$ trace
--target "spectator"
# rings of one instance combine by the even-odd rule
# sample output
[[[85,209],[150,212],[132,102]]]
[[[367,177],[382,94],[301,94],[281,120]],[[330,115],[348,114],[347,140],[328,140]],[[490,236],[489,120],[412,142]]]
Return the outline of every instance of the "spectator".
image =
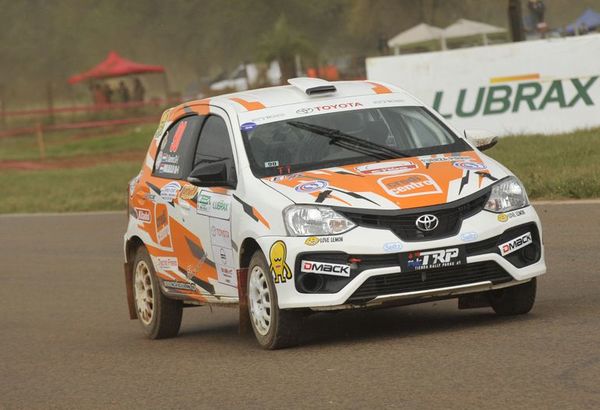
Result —
[[[99,83],[95,83],[97,84],[94,84],[90,87],[92,92],[93,100],[94,104],[97,105],[102,105],[106,103],[106,98],[103,90],[101,85]]]
[[[145,93],[145,89],[142,83],[139,78],[135,78],[134,81],[133,97],[133,101],[144,101]]]
[[[105,83],[103,87],[104,98],[104,102],[110,104],[112,101],[113,90],[112,89],[108,83]]]
[[[125,81],[120,81],[119,84],[118,90],[117,90],[120,102],[125,103],[129,102],[130,98],[130,94],[129,90],[124,82]]]

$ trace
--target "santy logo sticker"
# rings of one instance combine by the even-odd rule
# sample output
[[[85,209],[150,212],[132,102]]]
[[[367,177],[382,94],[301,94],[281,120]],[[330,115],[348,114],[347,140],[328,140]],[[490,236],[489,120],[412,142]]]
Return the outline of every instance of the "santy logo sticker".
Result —
[[[178,266],[178,259],[175,257],[157,257],[157,269],[162,271],[167,270],[177,270]]]
[[[385,177],[378,180],[379,185],[383,187],[387,193],[395,197],[407,197],[442,193],[442,191],[437,183],[430,177],[427,175],[414,173],[395,176]]]
[[[149,223],[151,219],[151,215],[149,210],[147,209],[139,208],[135,208],[136,216],[137,219],[145,223]]]
[[[296,186],[295,189],[297,192],[308,193],[314,192],[322,190],[328,186],[328,182],[324,180],[317,180],[313,181],[302,183]]]
[[[532,236],[530,232],[528,232],[520,236],[499,246],[498,247],[502,256],[507,255],[532,243]]]
[[[309,273],[316,273],[330,275],[335,276],[350,277],[350,265],[335,264],[320,262],[315,262],[302,260],[302,271]]]
[[[397,174],[406,172],[417,168],[417,165],[410,161],[392,161],[394,162],[376,163],[359,166],[354,169],[362,174],[369,175],[374,174],[374,175]]]
[[[181,188],[181,185],[177,182],[174,182],[174,181],[167,184],[161,189],[160,194],[161,198],[166,201],[169,202],[173,201],[177,196],[178,193]]]

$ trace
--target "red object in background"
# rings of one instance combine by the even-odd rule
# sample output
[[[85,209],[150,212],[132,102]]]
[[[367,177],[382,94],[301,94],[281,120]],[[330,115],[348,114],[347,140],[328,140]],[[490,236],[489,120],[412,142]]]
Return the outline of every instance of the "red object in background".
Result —
[[[307,68],[307,76],[313,78],[320,78],[331,81],[335,81],[339,80],[339,72],[336,66],[332,65],[327,65],[317,68],[319,69],[311,68]]]
[[[122,57],[112,50],[108,55],[106,59],[96,66],[85,72],[70,77],[68,81],[71,85],[89,79],[98,79],[123,76],[135,74],[150,73],[160,73],[165,71],[164,67],[155,65],[148,65],[134,62]]]

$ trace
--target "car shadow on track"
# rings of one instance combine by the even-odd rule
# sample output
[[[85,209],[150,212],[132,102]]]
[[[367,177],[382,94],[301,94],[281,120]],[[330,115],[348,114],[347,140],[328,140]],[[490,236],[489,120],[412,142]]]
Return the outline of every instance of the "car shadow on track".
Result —
[[[443,309],[438,303],[431,305],[392,308],[377,310],[357,310],[311,314],[304,318],[297,346],[310,346],[343,344],[422,336],[447,332],[462,331],[466,329],[535,319],[535,311],[528,315],[509,317],[498,316],[489,308],[460,311],[455,307],[450,307],[447,302]],[[227,310],[215,317],[219,323],[211,323],[210,318],[203,318],[201,326],[190,324],[180,333],[180,337],[190,340],[202,337],[204,343],[222,343],[237,336],[241,341],[252,341],[254,334],[238,335],[237,311]]]
[[[344,343],[356,343],[380,339],[414,337],[447,332],[460,331],[470,328],[482,326],[497,325],[508,322],[525,321],[533,319],[534,314],[514,317],[502,317],[497,315],[490,309],[478,309],[465,312],[448,310],[444,311],[425,307],[407,309],[401,307],[382,310],[368,311],[348,311],[336,313],[317,314],[305,320],[300,344],[304,346]]]

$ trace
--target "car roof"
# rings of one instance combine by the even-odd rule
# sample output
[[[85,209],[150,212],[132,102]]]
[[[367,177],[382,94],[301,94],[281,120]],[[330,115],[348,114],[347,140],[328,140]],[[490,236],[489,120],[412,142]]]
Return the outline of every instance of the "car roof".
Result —
[[[239,113],[275,107],[284,105],[314,102],[320,100],[381,94],[401,94],[405,98],[413,100],[418,103],[410,94],[398,87],[381,82],[367,81],[341,81],[329,82],[318,79],[298,79],[310,84],[310,80],[315,80],[315,87],[326,83],[335,87],[335,92],[328,92],[309,95],[306,90],[296,85],[277,86],[251,90],[216,96],[210,98],[183,103],[173,109],[173,114],[178,113],[184,114],[197,111],[196,107],[208,104],[224,108],[229,108]]]

